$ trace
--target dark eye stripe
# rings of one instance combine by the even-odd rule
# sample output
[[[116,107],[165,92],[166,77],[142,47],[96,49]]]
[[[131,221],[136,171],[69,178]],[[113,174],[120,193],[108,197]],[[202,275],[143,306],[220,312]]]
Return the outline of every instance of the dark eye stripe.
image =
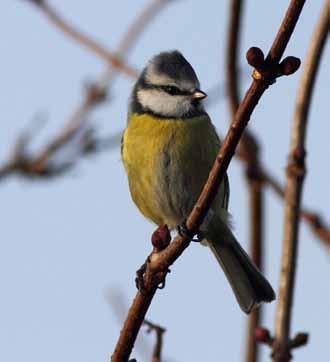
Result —
[[[188,91],[184,91],[175,86],[165,85],[156,85],[144,82],[146,83],[143,84],[143,88],[152,89],[160,89],[167,93],[171,95],[191,95],[192,93]]]
[[[177,95],[181,93],[180,89],[178,87],[174,86],[161,86],[161,89],[165,91],[167,93],[171,95]]]
[[[182,90],[175,86],[160,86],[158,87],[167,93],[171,95],[189,95],[190,93],[186,91],[182,91]]]

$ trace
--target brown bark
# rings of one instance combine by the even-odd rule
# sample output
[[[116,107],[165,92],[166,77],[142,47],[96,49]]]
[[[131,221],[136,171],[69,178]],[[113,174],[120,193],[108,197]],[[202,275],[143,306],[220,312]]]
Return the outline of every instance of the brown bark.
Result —
[[[295,282],[297,258],[299,235],[299,222],[302,190],[305,173],[305,144],[308,115],[317,72],[329,27],[329,15],[327,1],[321,13],[320,19],[315,30],[307,56],[297,97],[296,108],[294,116],[291,140],[291,148],[287,170],[287,183],[285,191],[285,207],[284,230],[280,286],[276,317],[275,330],[275,339],[273,343],[273,362],[288,362],[291,358],[292,340],[290,339],[293,302],[293,297],[295,286]]]

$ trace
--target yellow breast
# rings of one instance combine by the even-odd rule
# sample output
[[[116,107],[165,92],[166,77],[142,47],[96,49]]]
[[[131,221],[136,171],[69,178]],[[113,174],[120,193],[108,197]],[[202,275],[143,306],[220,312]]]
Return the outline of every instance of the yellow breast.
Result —
[[[187,120],[159,119],[147,114],[142,115],[132,114],[123,138],[122,157],[127,172],[131,194],[134,201],[142,213],[157,224],[177,224],[187,211],[198,195],[216,155],[218,140],[212,124],[207,117],[194,118]],[[195,172],[198,164],[198,173]]]

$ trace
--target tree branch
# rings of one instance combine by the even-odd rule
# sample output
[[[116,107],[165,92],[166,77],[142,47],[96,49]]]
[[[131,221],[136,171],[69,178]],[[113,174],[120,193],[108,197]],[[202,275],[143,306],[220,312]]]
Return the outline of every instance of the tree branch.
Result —
[[[226,81],[227,93],[231,111],[231,114],[234,115],[237,110],[240,101],[239,90],[239,83],[238,78],[240,73],[238,63],[238,55],[240,39],[239,35],[241,30],[241,22],[242,14],[243,10],[244,0],[234,0],[231,2],[230,13],[230,19],[228,29],[228,35],[226,57]]]
[[[253,81],[237,111],[211,171],[208,179],[198,200],[186,222],[187,234],[178,236],[162,251],[156,250],[149,256],[144,277],[144,292],[138,291],[129,311],[114,352],[112,356],[112,362],[124,362],[128,360],[143,320],[150,305],[159,283],[164,282],[168,269],[189,245],[192,237],[197,232],[207,213],[211,204],[215,197],[242,134],[255,107],[268,86],[274,82],[279,73],[279,66],[278,62],[282,55],[291,35],[304,5],[304,1],[292,0],[280,28],[279,33],[274,42],[270,54],[266,57],[267,62],[262,69],[255,70]],[[256,49],[252,49],[248,54],[248,60],[251,64],[251,58]]]
[[[325,1],[325,5],[321,12],[320,18],[313,36],[308,52],[298,92],[291,139],[291,148],[287,170],[287,183],[285,191],[285,217],[282,260],[279,296],[277,308],[275,330],[275,339],[273,343],[273,362],[285,362],[291,359],[292,340],[290,339],[291,327],[291,320],[293,301],[293,295],[295,284],[295,278],[299,233],[299,221],[302,190],[305,173],[305,144],[307,124],[314,85],[321,58],[329,28],[329,10],[328,3]],[[304,343],[308,343],[305,337]],[[295,347],[299,346],[295,343]]]
[[[314,234],[317,235],[320,240],[322,240],[324,245],[328,248],[330,248],[330,227],[326,225],[324,221],[321,216],[314,212],[309,210],[303,209],[300,214],[300,217],[307,222]]]
[[[245,163],[246,169],[246,175],[250,175],[249,182],[253,182],[260,187],[259,191],[257,187],[249,187],[254,192],[262,193],[262,184],[268,186],[280,197],[284,199],[284,188],[266,168],[262,163],[260,157],[260,145],[255,135],[247,128],[244,132],[236,153],[236,155],[241,161]],[[226,70],[227,79],[226,84],[231,112],[234,115],[239,103],[239,90],[238,81],[239,71],[237,61],[237,55],[239,47],[239,36],[241,21],[241,16],[244,0],[233,0],[231,3],[231,16],[229,24],[227,49]],[[311,229],[314,234],[323,242],[326,247],[330,247],[330,226],[326,225],[317,213],[303,210],[301,216]],[[261,199],[261,195],[260,198],[251,196],[251,199],[256,200]],[[250,207],[262,207],[255,204]],[[251,232],[256,236],[257,230]],[[255,222],[250,225],[255,228]],[[260,313],[260,308],[254,313]],[[250,360],[254,361],[253,356]],[[262,265],[256,265],[260,268]]]
[[[317,212],[310,210],[306,207],[302,207],[300,215],[300,218],[307,223],[311,230],[328,249],[330,246],[330,226],[326,224],[321,216]],[[264,183],[272,189],[279,198],[284,199],[285,195],[284,189],[278,180],[276,180],[274,176],[269,174],[268,172],[263,169],[262,172],[262,179]]]
[[[144,320],[144,323],[148,328],[147,332],[149,333],[152,331],[154,331],[156,337],[155,344],[152,357],[152,361],[150,362],[161,362],[161,357],[163,345],[163,334],[164,334],[166,330],[162,327],[147,320]]]
[[[44,0],[26,0],[29,2],[37,6],[40,11],[45,15],[52,24],[66,35],[92,52],[100,58],[109,63],[112,67],[128,76],[128,77],[135,78],[138,74],[137,70],[130,66],[126,64],[116,55],[110,51],[105,47],[89,36],[80,31],[75,28],[60,16],[55,9],[55,8],[50,5],[48,1]]]
[[[245,176],[249,191],[250,219],[249,225],[250,229],[250,252],[252,259],[257,267],[262,271],[262,254],[263,222],[263,196],[264,192],[263,185],[261,178],[260,153],[260,148],[256,138],[247,128],[244,132],[238,147],[238,157],[244,162],[246,171]],[[227,55],[227,83],[227,90],[232,116],[236,112],[239,102],[239,86],[238,75],[239,77],[238,65],[239,37],[241,30],[241,21],[244,3],[244,0],[233,0],[231,4],[230,19],[228,32]],[[258,344],[255,338],[255,331],[261,321],[262,306],[252,311],[248,321],[247,335],[246,362],[257,362],[259,359],[259,351]]]
[[[250,243],[251,257],[256,266],[262,271],[263,269],[263,243],[264,217],[264,194],[261,181],[252,177],[249,182],[250,208]],[[262,320],[262,314],[263,308],[262,306],[252,311],[248,321],[247,336],[246,359],[247,362],[255,362],[259,361],[260,355],[260,351],[259,346],[255,338],[255,331]]]
[[[82,154],[88,154],[98,152],[106,147],[110,145],[118,139],[118,135],[102,139],[95,138],[91,128],[83,129],[86,126],[88,113],[96,106],[106,100],[108,92],[107,88],[114,79],[120,68],[116,67],[111,63],[105,73],[98,82],[88,85],[85,89],[85,94],[83,99],[73,114],[56,136],[49,142],[36,154],[32,155],[28,152],[28,148],[31,137],[30,132],[23,132],[15,143],[13,148],[12,155],[0,168],[0,180],[4,180],[7,177],[16,174],[26,177],[33,178],[41,178],[45,179],[61,175],[71,168],[74,164],[74,160],[70,160],[63,163],[51,163],[50,161],[55,155],[76,138],[80,132],[80,149]],[[146,6],[136,18],[128,29],[119,45],[117,54],[122,58],[126,55],[146,27],[152,20],[170,0],[154,0]],[[46,6],[47,10],[53,14],[54,10],[47,6],[46,2],[41,0],[27,0],[42,8]],[[77,38],[85,38],[90,39],[85,35],[81,33]],[[69,25],[64,26],[70,29]],[[54,17],[57,19],[56,12]],[[60,19],[60,23],[64,21]],[[93,43],[93,41],[86,40]]]

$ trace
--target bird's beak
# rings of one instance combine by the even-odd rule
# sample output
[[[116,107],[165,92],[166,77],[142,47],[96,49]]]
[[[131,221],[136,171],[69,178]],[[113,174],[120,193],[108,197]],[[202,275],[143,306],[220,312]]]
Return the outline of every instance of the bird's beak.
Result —
[[[207,97],[207,94],[202,91],[198,89],[196,89],[192,95],[193,98],[199,100],[201,100]]]

